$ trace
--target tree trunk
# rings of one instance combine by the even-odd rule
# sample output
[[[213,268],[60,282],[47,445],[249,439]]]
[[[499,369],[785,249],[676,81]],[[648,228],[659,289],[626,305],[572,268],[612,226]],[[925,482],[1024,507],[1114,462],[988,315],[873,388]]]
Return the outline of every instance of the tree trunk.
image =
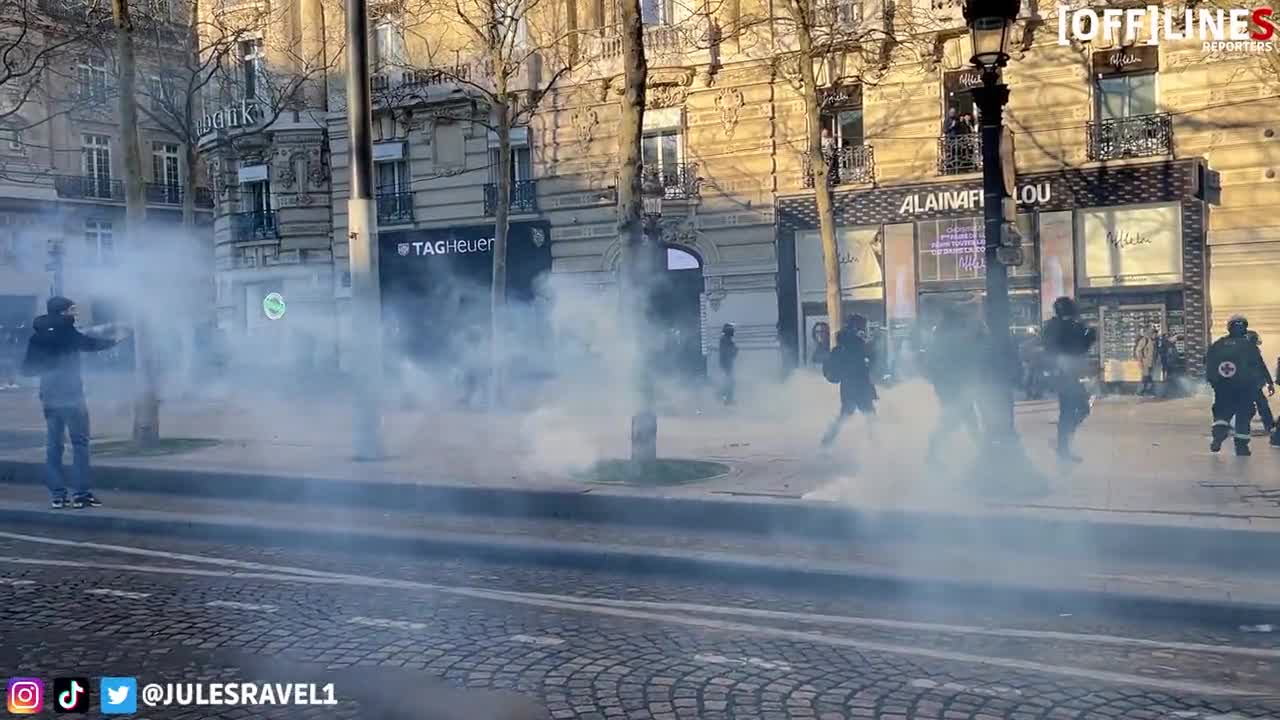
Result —
[[[498,160],[496,188],[495,226],[493,247],[490,346],[490,406],[496,408],[503,399],[505,362],[503,356],[503,339],[507,281],[507,247],[512,186],[511,175],[512,154],[511,149],[511,115],[506,94],[507,84],[504,71],[500,67],[496,72],[497,100],[493,109],[498,139]]]
[[[837,240],[831,190],[829,183],[830,167],[822,143],[821,111],[816,77],[813,66],[814,50],[812,33],[805,16],[806,4],[793,0],[791,7],[795,15],[800,52],[798,58],[801,82],[801,90],[805,104],[808,130],[808,150],[812,172],[825,272],[825,293],[828,318],[833,329],[837,331],[843,327],[841,283]]]
[[[631,460],[637,463],[654,463],[657,457],[657,421],[654,405],[654,392],[652,372],[652,333],[647,326],[653,281],[654,259],[654,239],[646,235],[642,220],[641,141],[646,98],[647,64],[643,42],[643,26],[639,0],[624,0],[620,5],[620,34],[624,72],[624,89],[620,107],[620,120],[618,134],[619,175],[618,188],[618,231],[624,247],[621,283],[624,323],[636,343],[636,377],[639,403],[631,422]]]
[[[126,236],[136,262],[141,262],[140,248],[146,218],[145,191],[138,123],[134,29],[127,0],[113,0],[113,15],[115,23],[120,82],[119,105],[125,165],[126,211]],[[149,344],[149,332],[143,311],[135,310],[133,334],[135,367],[135,395],[132,440],[139,448],[154,447],[159,442],[159,410],[154,366]]]

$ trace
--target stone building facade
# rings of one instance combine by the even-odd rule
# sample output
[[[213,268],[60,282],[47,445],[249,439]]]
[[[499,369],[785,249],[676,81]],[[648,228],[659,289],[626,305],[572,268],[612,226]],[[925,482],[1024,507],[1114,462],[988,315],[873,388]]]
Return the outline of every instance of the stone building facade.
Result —
[[[1246,312],[1265,338],[1280,330],[1280,310],[1266,298],[1280,276],[1276,223],[1259,210],[1280,201],[1275,133],[1268,123],[1277,106],[1275,78],[1250,55],[1211,56],[1193,44],[1060,46],[1048,16],[1020,21],[1015,55],[1004,75],[1012,94],[1005,118],[1014,135],[1028,263],[1015,272],[1015,314],[1023,327],[1039,323],[1054,293],[1077,293],[1105,330],[1098,369],[1116,383],[1131,379],[1123,345],[1137,329],[1152,323],[1180,338],[1190,365],[1233,312]],[[658,12],[644,34],[650,57],[645,163],[657,166],[665,191],[659,231],[668,247],[674,289],[663,320],[682,330],[690,355],[710,353],[723,323],[735,323],[744,364],[773,370],[805,363],[816,324],[828,322],[813,275],[816,238],[803,103],[785,61],[739,39],[679,30],[679,16]],[[931,3],[937,15],[927,52],[877,72],[874,84],[849,76],[824,88],[822,122],[830,133],[837,208],[848,308],[868,314],[896,338],[923,322],[940,303],[969,301],[979,294],[980,200],[977,138],[947,127],[949,109],[971,113],[973,78],[958,3]],[[213,153],[219,179],[219,301],[223,326],[248,332],[262,319],[257,296],[280,290],[312,309],[307,323],[336,330],[339,341],[319,353],[341,361],[344,308],[349,292],[346,239],[346,118],[337,103],[330,103],[324,122],[304,127],[274,124],[261,150]],[[618,46],[606,18],[578,4],[586,63],[566,76],[516,137],[510,267],[515,293],[540,272],[602,292],[601,313],[613,308],[620,251],[615,207]],[[410,264],[453,263],[483,286],[485,258],[447,259],[451,254],[483,254],[492,226],[494,138],[484,122],[475,119],[460,68],[443,73],[423,68],[375,80],[375,88],[406,85],[414,91],[377,102],[375,124],[383,278],[426,277]],[[238,232],[245,186],[268,176],[275,216],[269,233]],[[421,284],[416,316],[433,314],[429,291]]]

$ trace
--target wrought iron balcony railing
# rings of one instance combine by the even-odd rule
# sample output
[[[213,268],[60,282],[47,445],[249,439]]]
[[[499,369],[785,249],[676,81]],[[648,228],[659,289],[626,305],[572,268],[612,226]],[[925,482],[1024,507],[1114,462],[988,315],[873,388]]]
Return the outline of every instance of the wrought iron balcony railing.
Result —
[[[700,189],[702,178],[698,176],[697,163],[680,163],[671,165],[665,165],[645,164],[642,168],[642,181],[647,182],[651,178],[658,180],[662,186],[664,191],[663,200],[685,200],[697,198],[700,194]]]
[[[388,224],[411,223],[414,219],[414,194],[410,192],[380,192],[376,197],[377,219],[378,224]]]
[[[874,152],[872,146],[866,145],[848,146],[837,149],[827,158],[828,168],[828,185],[833,186],[847,184],[869,183],[874,180],[875,170]],[[805,187],[813,187],[814,179],[811,157],[805,156]]]
[[[255,211],[243,212],[232,215],[232,228],[236,242],[248,242],[275,239],[279,237],[275,211],[271,210],[257,210]]]
[[[981,135],[974,133],[964,133],[940,137],[938,143],[938,172],[942,175],[953,175],[979,171],[983,167]]]
[[[145,192],[146,202],[151,205],[164,205],[181,206],[184,200],[185,192],[181,186],[157,183],[147,183]],[[213,196],[207,188],[196,188],[194,203],[196,207],[208,209],[213,207]]]
[[[125,200],[123,184],[120,180],[114,180],[108,177],[98,176],[64,176],[54,176],[55,189],[58,197],[66,199],[84,200],[117,201],[121,202]]]
[[[1090,160],[1109,160],[1125,158],[1171,155],[1173,149],[1172,126],[1171,116],[1167,113],[1153,114],[1090,122],[1087,127],[1088,156]]]
[[[538,207],[536,189],[536,180],[524,180],[512,183],[509,208],[512,212],[521,213],[528,213],[537,212]],[[498,184],[490,183],[485,185],[484,192],[484,211],[487,216],[495,215],[498,204]]]

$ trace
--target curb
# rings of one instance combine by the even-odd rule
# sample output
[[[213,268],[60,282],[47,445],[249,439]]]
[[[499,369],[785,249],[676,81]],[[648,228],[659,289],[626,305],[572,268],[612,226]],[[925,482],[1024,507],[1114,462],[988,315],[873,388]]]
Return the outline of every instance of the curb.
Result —
[[[1002,514],[969,514],[906,510],[869,510],[799,499],[779,498],[766,502],[724,498],[667,497],[601,492],[590,486],[579,491],[391,482],[379,483],[312,477],[99,465],[94,468],[96,486],[102,489],[193,497],[352,506],[431,513],[610,524],[656,528],[674,528],[768,536],[773,535],[841,542],[893,542],[1023,548],[1052,557],[1116,557],[1179,565],[1197,565],[1280,575],[1280,531],[1091,521]],[[43,464],[0,460],[0,482],[42,484]]]
[[[1173,596],[1147,593],[1038,586],[1026,583],[947,579],[821,563],[798,564],[793,561],[765,561],[742,555],[647,549],[626,546],[523,539],[515,541],[482,534],[333,531],[315,527],[260,524],[228,518],[216,520],[160,512],[95,510],[64,512],[0,506],[0,521],[10,526],[42,527],[222,541],[237,545],[291,547],[328,551],[469,559],[484,562],[530,565],[631,575],[660,575],[828,593],[855,592],[905,603],[966,603],[993,609],[1047,608],[1059,612],[1099,613],[1176,620],[1194,620],[1199,624],[1233,626],[1270,622],[1280,611],[1280,601],[1274,603]]]

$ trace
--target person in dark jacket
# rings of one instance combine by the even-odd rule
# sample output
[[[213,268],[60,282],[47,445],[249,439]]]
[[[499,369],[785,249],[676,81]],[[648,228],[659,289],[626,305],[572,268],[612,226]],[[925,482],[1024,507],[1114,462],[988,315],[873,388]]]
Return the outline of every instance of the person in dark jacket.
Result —
[[[46,481],[51,495],[51,505],[53,509],[95,507],[102,503],[90,492],[89,418],[82,381],[80,353],[106,350],[116,345],[121,339],[98,338],[83,334],[75,328],[77,306],[65,297],[54,296],[46,302],[47,314],[35,319],[23,366],[24,374],[40,376],[39,393],[47,428]],[[72,496],[68,503],[66,481],[63,469],[64,434],[70,437],[73,457]]]
[[[875,403],[878,398],[871,374],[871,348],[868,338],[866,317],[853,314],[836,336],[836,344],[824,366],[824,374],[829,381],[840,384],[840,411],[822,439],[822,446],[827,449],[832,445],[847,418],[856,413],[861,413],[869,419],[875,415]]]
[[[1264,360],[1261,366],[1262,382],[1259,386],[1255,398],[1257,412],[1266,433],[1270,436],[1275,428],[1276,421],[1267,397],[1263,390],[1264,387],[1274,387],[1274,381]],[[1254,331],[1248,331],[1247,336],[1260,350],[1262,342],[1258,333]]]
[[[1059,416],[1057,432],[1057,451],[1060,459],[1077,463],[1080,459],[1072,453],[1071,447],[1075,432],[1089,414],[1089,394],[1081,381],[1086,369],[1087,356],[1097,338],[1095,330],[1086,326],[1078,320],[1078,311],[1075,301],[1068,297],[1059,297],[1054,303],[1055,316],[1045,324],[1044,335],[1045,350],[1059,398]]]
[[[719,364],[723,374],[722,401],[726,406],[733,405],[735,398],[735,368],[738,348],[734,339],[735,329],[732,324],[724,324],[718,350],[719,358]]]
[[[1213,417],[1210,451],[1218,453],[1226,439],[1234,435],[1235,452],[1239,456],[1250,456],[1251,424],[1260,387],[1267,385],[1269,394],[1274,395],[1274,384],[1257,344],[1248,336],[1248,321],[1243,315],[1234,315],[1227,322],[1228,334],[1212,343],[1206,355],[1206,379],[1214,389],[1214,400],[1211,411]]]

